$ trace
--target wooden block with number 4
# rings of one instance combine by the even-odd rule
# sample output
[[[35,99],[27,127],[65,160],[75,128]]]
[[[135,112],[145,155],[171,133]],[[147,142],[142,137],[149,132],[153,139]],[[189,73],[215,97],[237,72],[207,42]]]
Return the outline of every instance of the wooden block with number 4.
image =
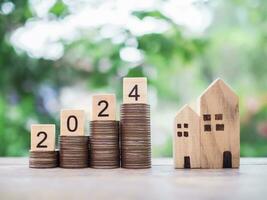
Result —
[[[138,103],[142,104],[141,103],[147,104],[147,78],[143,77],[139,77],[137,78],[124,78],[123,81],[123,103],[125,104]]]
[[[54,151],[55,149],[55,125],[53,124],[36,124],[31,126],[31,151]]]
[[[83,110],[63,110],[61,111],[60,128],[60,135],[65,136],[83,136],[84,134],[84,128],[85,114]]]
[[[116,120],[116,96],[113,94],[107,94],[103,95],[94,95],[92,98],[92,116],[91,120]]]

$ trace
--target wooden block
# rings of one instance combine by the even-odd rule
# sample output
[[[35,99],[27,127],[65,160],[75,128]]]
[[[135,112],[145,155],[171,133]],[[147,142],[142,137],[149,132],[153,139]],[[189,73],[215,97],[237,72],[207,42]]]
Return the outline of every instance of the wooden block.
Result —
[[[31,151],[54,151],[55,149],[55,125],[53,124],[35,124],[31,126]]]
[[[108,94],[104,95],[94,95],[92,98],[92,115],[91,120],[116,120],[116,98],[115,94]]]
[[[147,104],[147,78],[143,77],[138,77],[140,78],[124,78],[123,81],[123,103],[126,104],[134,103]]]
[[[61,113],[60,131],[60,135],[65,136],[81,136],[85,135],[84,130],[85,114],[83,110],[62,110]]]
[[[174,123],[174,127],[173,148],[174,162],[175,168],[200,168],[200,126],[199,115],[194,111],[187,105],[178,112],[175,118]]]
[[[201,168],[224,168],[228,167],[237,168],[239,167],[240,159],[240,130],[239,107],[239,98],[232,90],[229,86],[225,84],[223,80],[219,79],[213,82],[201,96],[200,95],[199,103],[201,142]]]

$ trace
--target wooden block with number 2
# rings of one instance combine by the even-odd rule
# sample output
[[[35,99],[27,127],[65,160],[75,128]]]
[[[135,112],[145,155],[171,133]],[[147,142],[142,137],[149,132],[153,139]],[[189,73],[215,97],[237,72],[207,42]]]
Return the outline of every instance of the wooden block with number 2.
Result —
[[[143,77],[140,77],[136,78],[124,78],[123,81],[123,103],[125,104],[138,103],[142,104],[147,104],[147,78]]]
[[[54,151],[55,149],[55,125],[53,124],[36,124],[31,126],[31,151]]]
[[[113,94],[105,94],[101,95],[94,95],[92,98],[92,116],[91,120],[116,120],[116,96]]]

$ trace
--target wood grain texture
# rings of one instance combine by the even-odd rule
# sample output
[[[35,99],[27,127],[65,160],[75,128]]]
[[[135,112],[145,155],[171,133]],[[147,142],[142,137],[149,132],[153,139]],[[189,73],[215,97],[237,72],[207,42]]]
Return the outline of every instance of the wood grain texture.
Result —
[[[60,124],[60,135],[65,136],[81,136],[85,135],[84,128],[85,118],[85,114],[83,110],[63,110],[61,111]]]
[[[94,95],[92,98],[92,113],[91,120],[101,120],[116,120],[116,98],[115,94],[100,94],[98,95]]]
[[[31,127],[31,151],[54,151],[55,149],[55,125],[53,124],[33,124]]]
[[[164,199],[173,200],[181,199],[192,200],[210,200],[214,199],[219,200],[231,199],[238,200],[247,200],[256,199],[262,200],[266,199],[267,193],[266,187],[267,173],[267,158],[241,158],[241,165],[239,169],[186,169],[173,169],[172,159],[152,159],[152,169],[136,170],[119,169],[107,170],[101,170],[88,168],[82,169],[63,169],[59,168],[49,169],[28,169],[28,158],[0,158],[0,193],[1,200],[34,200],[38,199],[45,200],[60,200],[58,199],[71,200],[75,199],[82,200],[95,199],[99,200],[114,199],[122,200],[147,199],[160,200]]]
[[[142,103],[147,104],[147,78],[143,77],[137,77],[135,78],[123,78],[123,102],[124,104],[137,103]],[[137,98],[131,97],[129,95],[132,91],[132,95],[138,94],[138,96]],[[136,91],[137,88],[137,93],[135,93]]]
[[[223,80],[217,78],[207,89],[199,98],[199,105],[201,141],[201,168],[223,168],[223,153],[226,151],[230,151],[232,155],[232,168],[239,168],[240,152],[240,131],[239,108],[239,99],[237,95],[233,92],[229,86],[225,84]]]
[[[185,162],[185,157],[189,156],[190,158],[190,167],[193,168],[200,168],[200,126],[199,115],[194,111],[187,105],[186,105],[179,111],[178,112],[175,118],[174,125],[173,147],[174,161],[175,168],[184,168],[186,163]]]

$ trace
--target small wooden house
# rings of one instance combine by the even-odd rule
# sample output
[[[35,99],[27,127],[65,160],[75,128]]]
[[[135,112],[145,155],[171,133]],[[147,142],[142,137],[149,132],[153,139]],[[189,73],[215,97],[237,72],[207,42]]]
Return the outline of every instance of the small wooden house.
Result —
[[[175,168],[200,168],[200,138],[199,115],[194,111],[187,105],[186,105],[178,112],[175,118],[174,127],[174,135],[173,144],[174,160]]]
[[[238,168],[240,160],[240,130],[239,107],[239,98],[225,82],[221,79],[217,79],[206,89],[199,99],[200,130],[201,158],[201,168]]]

